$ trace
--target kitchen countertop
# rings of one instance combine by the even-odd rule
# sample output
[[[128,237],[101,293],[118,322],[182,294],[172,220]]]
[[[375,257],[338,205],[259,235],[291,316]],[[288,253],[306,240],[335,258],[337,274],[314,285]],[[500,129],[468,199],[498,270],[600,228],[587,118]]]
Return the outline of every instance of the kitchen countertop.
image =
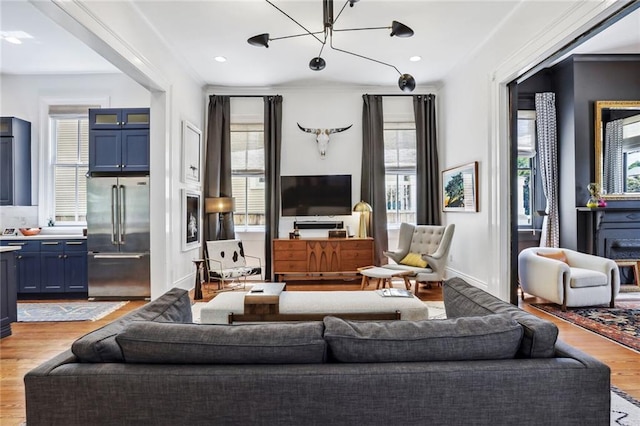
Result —
[[[15,236],[0,236],[0,240],[26,240],[28,239],[47,240],[55,239],[53,240],[62,239],[86,239],[87,237],[77,234],[40,234],[33,236],[25,236],[21,235]]]
[[[17,246],[2,246],[4,247],[0,247],[0,253],[9,252],[20,250],[21,250],[21,247]]]

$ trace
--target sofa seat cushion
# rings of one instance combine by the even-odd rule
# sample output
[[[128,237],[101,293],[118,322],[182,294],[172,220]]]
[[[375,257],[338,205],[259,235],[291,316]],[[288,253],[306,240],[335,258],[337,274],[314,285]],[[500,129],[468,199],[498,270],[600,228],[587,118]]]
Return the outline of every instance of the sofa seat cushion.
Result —
[[[221,325],[171,324],[142,321],[130,323],[128,327],[115,338],[121,347],[125,361],[133,363],[190,364],[288,364],[321,363],[325,361],[326,343],[323,338],[323,322],[278,323],[248,324],[233,326]]]
[[[515,357],[523,335],[522,327],[507,315],[497,315],[440,320],[406,321],[349,321],[334,317],[325,317],[325,339],[328,343],[331,357],[338,362],[409,362],[510,359]]]
[[[604,286],[608,285],[608,278],[604,273],[597,271],[582,268],[570,267],[571,274],[570,283],[571,288],[584,288],[591,287]]]
[[[555,324],[524,311],[482,290],[471,285],[462,279],[456,277],[445,281],[443,288],[443,296],[447,318],[452,318],[487,315],[495,313],[503,313],[508,314],[514,319],[521,324],[524,330],[524,335],[518,355],[525,358],[546,358],[553,357],[555,353],[555,345],[559,331]]]
[[[72,345],[72,352],[83,362],[123,362],[124,360],[120,347],[116,341],[116,336],[132,322],[141,320],[163,322],[192,323],[191,301],[187,290],[177,288],[173,288],[158,298],[120,318],[76,340]]]

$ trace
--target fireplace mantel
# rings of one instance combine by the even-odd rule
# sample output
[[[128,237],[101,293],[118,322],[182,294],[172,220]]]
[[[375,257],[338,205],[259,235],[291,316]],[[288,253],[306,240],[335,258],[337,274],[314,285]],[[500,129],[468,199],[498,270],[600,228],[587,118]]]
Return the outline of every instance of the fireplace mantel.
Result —
[[[640,259],[640,207],[625,207],[614,207],[593,208],[577,207],[578,216],[586,216],[588,225],[587,246],[587,251],[593,254],[614,259]]]

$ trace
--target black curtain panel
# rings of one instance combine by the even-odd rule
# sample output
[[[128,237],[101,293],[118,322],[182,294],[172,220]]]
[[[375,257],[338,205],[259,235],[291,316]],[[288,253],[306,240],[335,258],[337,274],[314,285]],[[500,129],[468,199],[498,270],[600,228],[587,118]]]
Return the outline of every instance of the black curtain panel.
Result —
[[[265,168],[265,278],[273,281],[272,254],[273,240],[279,237],[280,203],[281,190],[280,177],[282,126],[282,96],[264,96],[264,136]]]
[[[231,160],[230,133],[230,97],[211,95],[209,102],[207,136],[205,159],[205,171],[204,198],[219,197],[232,197]],[[226,239],[235,239],[235,232],[232,214],[224,214],[222,224],[223,232],[218,232],[220,221],[219,214],[205,214],[205,220],[204,235],[205,241],[216,240],[219,234],[226,236]]]
[[[384,126],[382,96],[364,94],[363,99],[363,144],[361,178],[361,200],[371,204],[373,211],[370,217],[370,236],[374,238],[374,261],[376,265],[387,264],[387,258],[383,254],[388,248],[386,195],[385,188],[384,141]]]
[[[417,151],[417,165],[416,178],[417,182],[416,219],[416,224],[425,225],[441,225],[440,188],[440,173],[437,148],[436,113],[435,104],[435,94],[413,96],[413,101],[416,129]]]

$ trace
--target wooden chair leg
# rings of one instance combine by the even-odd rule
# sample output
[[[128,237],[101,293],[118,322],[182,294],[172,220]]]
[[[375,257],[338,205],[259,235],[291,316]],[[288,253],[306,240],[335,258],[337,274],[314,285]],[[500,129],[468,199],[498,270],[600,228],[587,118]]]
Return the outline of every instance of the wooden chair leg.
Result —
[[[364,290],[365,287],[368,286],[369,283],[368,278],[366,275],[362,275],[361,288],[361,290]]]
[[[405,289],[408,290],[412,289],[411,288],[411,284],[408,278],[409,277],[403,276],[403,280],[405,285]]]

